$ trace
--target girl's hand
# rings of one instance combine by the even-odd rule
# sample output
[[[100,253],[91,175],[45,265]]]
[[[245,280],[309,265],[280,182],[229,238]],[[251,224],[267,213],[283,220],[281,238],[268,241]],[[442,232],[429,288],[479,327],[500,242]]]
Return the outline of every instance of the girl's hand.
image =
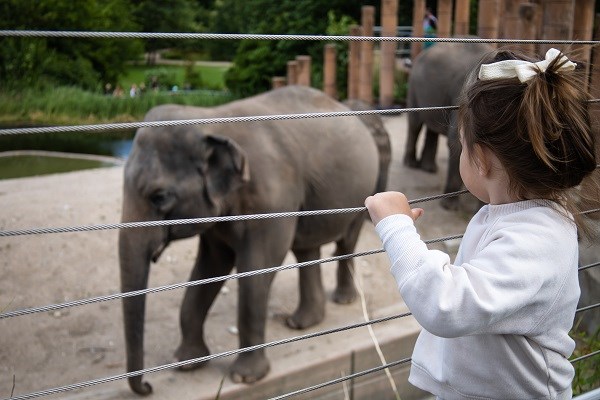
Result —
[[[406,196],[400,192],[382,192],[369,197],[364,201],[372,220],[375,225],[385,217],[396,214],[404,214],[410,217],[415,221],[423,214],[424,210],[420,208],[411,209]]]

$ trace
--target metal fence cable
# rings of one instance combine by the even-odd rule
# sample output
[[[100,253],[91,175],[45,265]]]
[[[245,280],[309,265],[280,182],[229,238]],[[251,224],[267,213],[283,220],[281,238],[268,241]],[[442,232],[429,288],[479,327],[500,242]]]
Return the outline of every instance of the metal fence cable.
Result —
[[[0,129],[0,135],[38,134],[45,133],[72,132],[91,132],[145,128],[173,126],[202,125],[247,122],[258,122],[273,121],[296,120],[314,118],[323,118],[357,116],[366,115],[397,115],[410,112],[432,111],[453,110],[459,108],[456,106],[440,106],[436,107],[423,107],[407,108],[372,110],[365,110],[329,112],[322,112],[291,114],[277,114],[271,115],[249,116],[206,118],[162,121],[147,121],[124,123],[115,123],[61,126]]]
[[[208,223],[236,221],[295,217],[338,214],[345,213],[352,213],[366,211],[366,206],[350,208],[318,210],[254,214],[211,217],[205,217],[185,219],[147,221],[106,224],[89,225],[84,226],[33,228],[17,230],[0,231],[0,237],[55,233],[77,232],[116,229],[179,225]],[[409,204],[414,204],[456,196],[468,193],[468,189],[455,192],[430,196],[409,201]]]
[[[600,350],[596,350],[596,351],[590,353],[576,358],[569,361],[572,363],[575,363],[591,357],[598,355],[600,355]]]
[[[309,41],[365,41],[398,42],[449,42],[472,43],[531,44],[569,44],[592,45],[600,44],[600,41],[589,40],[585,41],[542,39],[502,39],[466,38],[429,37],[365,36],[318,35],[284,34],[254,34],[220,33],[166,32],[125,32],[103,31],[69,31],[27,30],[0,30],[0,37],[37,37],[82,38],[116,38],[139,39],[188,39],[235,40],[286,40]]]
[[[600,266],[600,262],[595,262],[597,263],[594,263],[579,267],[578,270],[581,271],[598,266]]]
[[[0,313],[0,320],[9,318],[37,313],[54,311],[62,309],[131,297],[195,286],[264,274],[273,273],[285,270],[297,268],[301,268],[313,265],[333,262],[356,257],[368,256],[385,252],[385,249],[375,249],[367,251],[343,255],[334,256],[322,259],[308,261],[238,273],[210,278],[178,283],[133,291],[100,296],[43,306],[23,309]],[[425,243],[429,244],[461,238],[462,234],[426,240]]]
[[[369,369],[348,375],[343,377],[331,380],[320,384],[305,388],[292,392],[279,396],[268,399],[270,400],[278,400],[283,399],[297,395],[302,394],[335,384],[376,372],[403,364],[411,362],[411,358],[406,358]]]
[[[123,123],[114,123],[40,127],[18,128],[0,129],[0,135],[47,134],[62,132],[78,132],[76,133],[102,132],[116,130],[126,130],[142,128],[149,128],[171,126],[177,126],[200,125],[230,123],[275,121],[294,120],[314,118],[325,118],[370,115],[382,115],[391,116],[406,113],[433,111],[454,110],[458,109],[458,106],[437,106],[433,107],[421,107],[389,109],[354,110],[334,112],[287,114],[282,114],[255,116],[247,116],[189,119],[181,120],[150,121],[146,121]],[[600,99],[594,99],[587,102],[600,102]]]
[[[56,394],[124,379],[145,374],[149,374],[192,364],[209,361],[217,358],[221,358],[242,353],[290,343],[345,331],[366,326],[372,324],[382,323],[396,319],[403,318],[413,314],[408,312],[390,316],[384,317],[367,321],[307,334],[286,338],[248,347],[232,350],[193,359],[166,364],[103,378],[96,379],[78,383],[39,391],[3,399],[1,400],[23,400]]]
[[[596,304],[585,306],[577,309],[576,312],[577,313],[587,311],[596,308],[600,307],[600,303],[596,303]]]

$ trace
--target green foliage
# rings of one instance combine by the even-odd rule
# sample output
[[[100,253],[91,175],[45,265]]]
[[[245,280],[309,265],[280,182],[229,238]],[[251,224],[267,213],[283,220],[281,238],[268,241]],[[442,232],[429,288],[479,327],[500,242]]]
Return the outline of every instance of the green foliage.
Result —
[[[596,389],[600,387],[600,356],[596,355],[574,363],[575,372],[575,376],[572,383],[573,395],[578,395]],[[575,329],[571,332],[571,336],[577,341],[577,346],[573,354],[573,359],[600,350],[600,329],[596,331],[594,335],[589,335],[585,332]]]
[[[197,17],[200,10],[196,1],[192,0],[130,0],[132,4],[132,16],[137,22],[143,32],[196,32],[202,27],[198,25]],[[171,47],[176,47],[185,48],[190,44],[186,40],[176,39],[148,39],[145,43],[145,50],[148,52],[155,52],[160,49]]]
[[[367,2],[335,0],[326,1],[304,0],[285,0],[275,3],[265,0],[259,0],[238,4],[233,0],[221,0],[223,8],[237,11],[232,18],[235,22],[243,16],[243,21],[239,21],[238,31],[247,33],[324,35],[329,27],[333,30],[348,23],[352,20],[360,20],[360,8]],[[287,61],[294,60],[297,55],[309,55],[311,59],[311,74],[315,87],[322,83],[323,67],[323,43],[318,41],[287,40],[275,41],[242,40],[239,44],[234,59],[234,66],[228,72],[226,76],[227,87],[240,96],[246,96],[269,90],[272,76],[286,76]],[[333,11],[333,17],[327,17]],[[225,5],[232,6],[228,9]]]
[[[98,89],[105,82],[114,81],[123,70],[126,62],[141,52],[140,42],[133,40],[114,39],[22,38],[0,38],[0,88],[5,89],[24,87],[40,87],[58,85],[75,85],[89,89]],[[136,30],[137,26],[130,17],[128,0],[88,0],[84,2],[78,2],[75,7],[71,1],[61,0],[4,0],[0,5],[0,29],[35,30],[120,31]]]

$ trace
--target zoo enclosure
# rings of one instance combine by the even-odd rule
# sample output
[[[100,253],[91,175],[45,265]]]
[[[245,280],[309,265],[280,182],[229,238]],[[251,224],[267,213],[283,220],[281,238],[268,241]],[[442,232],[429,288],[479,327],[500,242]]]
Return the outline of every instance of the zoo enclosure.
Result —
[[[166,221],[155,221],[126,224],[108,224],[88,226],[57,228],[35,228],[22,230],[0,231],[0,236],[10,236],[96,230],[103,229],[127,229],[142,226],[154,226],[172,224],[181,224],[215,222],[244,218],[278,218],[285,217],[294,213],[268,215],[221,217],[216,219],[202,218],[192,220]],[[340,114],[329,113],[306,115],[259,116],[246,118],[235,118],[204,120],[174,121],[161,121],[150,126],[167,126],[191,124],[204,124],[230,122],[248,122],[267,119],[272,120],[280,120],[304,118],[341,117],[348,115],[374,114],[387,115],[395,115],[419,110],[373,110],[365,112],[351,112]],[[142,294],[131,292],[99,297],[0,314],[1,319],[28,314],[77,306]],[[207,38],[211,39],[232,38],[307,40],[352,40],[352,38],[310,37],[301,37],[290,35],[228,35],[198,34],[187,37],[176,34],[160,35],[181,38]],[[119,379],[125,379],[130,374],[124,374],[118,376],[106,378],[14,397],[16,399],[34,398],[90,386]],[[412,37],[408,38],[363,36],[354,40],[361,43],[377,41],[396,43],[421,43],[425,41],[454,41],[453,39]],[[41,128],[1,130],[0,134],[7,135],[17,133],[41,134],[56,131],[69,131],[72,127],[56,127],[52,128]],[[594,41],[546,40],[516,40],[507,42],[509,43],[529,45],[533,44],[542,45],[554,43],[576,43],[588,45],[599,43]],[[152,34],[82,32],[81,37],[91,36],[114,37],[152,37]],[[70,36],[74,33],[62,32],[6,32],[0,32],[1,36],[26,36],[45,35]],[[99,131],[123,128],[123,124],[104,124],[92,126],[81,126],[73,127],[79,130]],[[145,293],[151,293],[193,285],[209,283],[204,281],[197,281],[164,287],[148,289]],[[318,333],[327,334],[342,330],[354,328],[367,324],[385,321],[391,318],[401,318],[407,315],[399,315]],[[141,371],[138,373],[150,373],[172,368],[185,364],[185,362],[166,365]],[[256,273],[268,273],[290,268],[300,268],[309,264],[297,264],[262,270]],[[303,337],[286,339],[272,343],[265,343],[264,347],[272,346],[309,338],[315,335],[304,335]],[[373,372],[411,361],[405,358],[363,373]],[[325,212],[329,213],[342,212],[357,212],[365,208],[341,210],[323,210],[312,213]],[[318,388],[326,384],[338,384],[341,379],[301,390],[298,392],[307,392]],[[241,349],[237,351],[218,354],[206,358],[206,360],[238,353],[245,350]],[[150,125],[143,123],[124,124],[130,129]],[[372,252],[348,255],[343,257],[363,256],[383,251],[379,249]],[[242,277],[242,273],[217,279],[234,279]],[[314,263],[335,261],[336,257],[331,259],[315,260]],[[578,311],[582,312],[600,306],[597,304]],[[293,392],[278,398],[284,398],[299,393]],[[581,267],[585,269],[595,267],[597,264]],[[431,200],[440,196],[434,196],[423,200]],[[302,213],[298,216],[311,215],[310,213]],[[492,39],[489,42],[503,42]],[[590,354],[595,357],[598,352]],[[413,203],[419,202],[418,198]]]

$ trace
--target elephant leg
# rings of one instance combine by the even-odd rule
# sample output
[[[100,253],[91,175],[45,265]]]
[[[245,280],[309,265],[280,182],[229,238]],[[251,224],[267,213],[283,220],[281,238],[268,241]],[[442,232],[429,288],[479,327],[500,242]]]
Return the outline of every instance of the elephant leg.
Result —
[[[267,316],[268,294],[274,274],[266,274],[239,279],[238,322],[240,349],[264,343]],[[264,348],[240,353],[231,368],[231,379],[237,383],[253,383],[264,377],[269,371],[270,367]]]
[[[321,268],[320,264],[299,268],[299,294],[300,299],[298,307],[292,316],[287,319],[286,323],[290,328],[297,329],[304,329],[316,325],[324,319],[325,313],[325,294],[321,274]],[[298,262],[303,262],[320,259],[320,247],[300,250],[294,248],[294,253]]]
[[[460,162],[461,146],[456,125],[456,112],[453,112],[448,132],[448,148],[449,152],[448,157],[448,164],[446,184],[444,191],[444,193],[449,193],[461,190],[463,183],[460,173]],[[442,207],[449,210],[458,210],[459,206],[459,198],[458,196],[442,198],[441,203]]]
[[[405,165],[411,168],[419,168],[419,162],[417,159],[417,143],[422,126],[422,123],[419,116],[417,112],[413,112],[408,114],[408,131],[406,141],[405,143],[404,164]]]
[[[340,260],[338,264],[337,277],[337,286],[333,294],[333,301],[339,304],[350,304],[357,298],[357,291],[355,286],[353,277],[354,259],[349,257],[348,259]],[[353,253],[358,239],[365,216],[361,212],[353,221],[345,235],[340,240],[336,242],[336,250],[335,255],[338,256]]]
[[[203,328],[206,317],[211,306],[225,281],[221,281],[213,283],[188,287],[183,300],[180,315],[180,324],[182,335],[182,341],[175,353],[175,357],[181,361],[205,356],[211,354],[205,342]],[[200,240],[199,250],[196,263],[190,277],[190,281],[210,278],[230,274],[234,263],[234,253],[229,247],[205,234]],[[181,367],[180,370],[191,370],[203,366],[204,363],[195,363]]]
[[[424,146],[421,154],[420,163],[420,168],[427,172],[433,173],[437,172],[436,156],[439,136],[437,132],[434,131],[427,127]]]
[[[247,228],[248,235],[244,235],[244,239],[237,252],[236,266],[239,272],[245,272],[262,268],[281,265],[292,243],[296,225],[295,221],[291,224],[288,218],[265,221],[253,221]],[[246,348],[264,343],[267,317],[268,296],[274,273],[250,276],[239,280],[238,319],[239,340],[240,348]],[[253,383],[264,377],[269,371],[270,367],[264,348],[240,353],[231,367],[231,379],[237,383]]]

